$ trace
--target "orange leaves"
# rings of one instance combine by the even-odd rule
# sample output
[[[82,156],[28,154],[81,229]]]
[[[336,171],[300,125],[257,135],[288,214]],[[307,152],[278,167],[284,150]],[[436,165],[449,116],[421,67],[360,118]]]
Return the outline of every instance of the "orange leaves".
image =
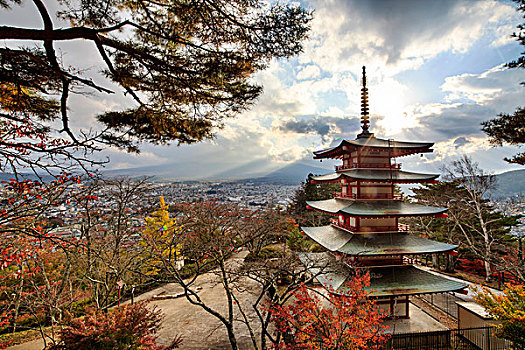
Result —
[[[368,275],[355,277],[347,286],[348,293],[344,295],[338,294],[322,289],[311,289],[304,285],[300,286],[294,294],[294,300],[285,306],[275,305],[268,307],[278,330],[283,334],[283,341],[275,347],[279,349],[373,349],[377,347],[387,339],[384,333],[385,327],[380,323],[384,316],[377,309],[375,303],[364,289],[369,283]]]

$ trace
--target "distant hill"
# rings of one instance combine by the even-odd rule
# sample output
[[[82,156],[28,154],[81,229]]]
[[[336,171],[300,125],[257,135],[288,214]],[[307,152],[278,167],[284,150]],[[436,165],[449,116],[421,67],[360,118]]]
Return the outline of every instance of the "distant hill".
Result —
[[[525,169],[520,169],[506,172],[496,175],[496,183],[497,187],[495,191],[492,192],[492,197],[497,198],[504,198],[516,195],[525,195]]]
[[[111,177],[118,176],[135,177],[152,176],[153,180],[200,181],[241,181],[264,182],[292,185],[298,185],[307,178],[308,174],[328,174],[334,170],[315,166],[316,162],[308,160],[302,160],[284,166],[276,170],[266,173],[259,170],[264,166],[260,161],[254,161],[238,167],[233,167],[227,170],[219,171],[214,169],[220,165],[210,163],[204,164],[197,162],[189,162],[182,164],[173,164],[103,171],[104,175]],[[517,195],[525,195],[525,169],[507,171],[496,176],[497,188],[491,193],[493,198],[505,198]],[[0,173],[0,181],[8,181],[14,177],[12,173]],[[23,178],[34,180],[38,178],[33,174],[22,174]],[[50,175],[42,175],[45,182],[53,179]],[[220,164],[223,168],[225,164]]]
[[[268,160],[264,159],[262,160],[257,160],[238,166],[234,166],[228,167],[227,164],[208,162],[204,163],[200,162],[185,162],[181,164],[174,163],[147,167],[142,167],[103,171],[103,174],[110,176],[127,176],[132,177],[151,176],[156,180],[169,180],[186,181],[190,180],[203,181],[246,181],[279,183],[284,184],[298,185],[305,180],[309,173],[320,174],[327,174],[334,170],[320,167],[316,167],[316,162],[309,160],[300,160],[277,169],[274,167],[268,170]]]
[[[41,180],[34,174],[27,174],[21,173],[23,174],[19,174],[19,178],[25,180],[33,180],[31,181]],[[14,174],[8,173],[4,173],[0,172],[0,181],[8,181],[15,178]],[[51,181],[55,179],[51,176],[46,174],[42,175],[41,174],[41,179],[45,182]]]
[[[307,178],[308,174],[327,174],[334,171],[332,168],[332,170],[319,167],[312,166],[311,162],[302,161],[298,161],[283,167],[268,174],[268,175],[254,179],[255,181],[277,183],[288,184],[293,185],[297,184],[298,185]]]

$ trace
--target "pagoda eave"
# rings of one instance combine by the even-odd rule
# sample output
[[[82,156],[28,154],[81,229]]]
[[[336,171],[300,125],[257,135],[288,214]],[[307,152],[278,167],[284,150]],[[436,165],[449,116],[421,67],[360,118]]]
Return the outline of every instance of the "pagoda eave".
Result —
[[[344,214],[355,217],[368,217],[372,218],[379,217],[406,217],[429,216],[435,216],[442,217],[448,209],[444,208],[427,206],[412,203],[408,203],[396,200],[386,200],[374,202],[370,201],[335,199],[316,201],[307,201],[306,206],[332,215],[339,214]]]
[[[301,227],[301,230],[311,239],[333,252],[339,252],[351,256],[379,256],[402,255],[413,255],[439,253],[451,252],[459,246],[457,245],[439,242],[401,232],[379,233],[357,233],[334,226],[329,225],[320,227]]]
[[[371,292],[371,296],[376,297],[390,297],[440,293],[449,292],[460,292],[465,289],[467,285],[420,269],[411,265],[398,265],[396,266],[385,266],[362,268],[362,271],[368,271],[370,275],[370,286],[366,288]],[[336,294],[345,294],[347,291],[346,284],[352,281],[354,274],[351,269],[339,262],[329,253],[298,253],[298,257],[316,279],[329,291]]]
[[[310,181],[314,183],[321,182],[335,182],[343,179],[354,182],[355,181],[361,181],[377,183],[383,182],[408,184],[413,183],[435,183],[437,178],[439,177],[439,174],[430,174],[409,172],[396,169],[364,169],[360,168],[358,169],[348,169],[336,171],[336,172],[324,175],[316,175],[310,177]]]
[[[339,145],[327,149],[314,152],[314,159],[321,159],[332,158],[336,159],[341,158],[344,153],[365,149],[370,150],[391,150],[390,157],[397,157],[420,153],[430,153],[434,151],[430,148],[435,144],[433,143],[410,142],[398,141],[394,141],[382,139],[371,136],[367,138],[359,138],[355,140],[343,140]]]

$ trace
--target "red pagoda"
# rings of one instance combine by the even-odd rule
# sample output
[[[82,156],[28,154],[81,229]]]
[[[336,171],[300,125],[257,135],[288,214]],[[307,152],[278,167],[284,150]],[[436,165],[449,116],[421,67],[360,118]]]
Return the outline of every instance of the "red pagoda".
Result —
[[[359,269],[370,271],[372,295],[378,299],[378,304],[383,304],[391,317],[409,318],[409,299],[411,295],[438,293],[463,290],[466,285],[423,270],[412,265],[412,258],[422,254],[451,253],[458,246],[430,240],[409,233],[406,226],[399,223],[399,218],[422,216],[446,217],[446,208],[426,206],[403,201],[402,196],[395,192],[395,184],[435,183],[438,175],[403,171],[395,159],[399,157],[432,152],[433,143],[407,142],[377,138],[369,131],[368,94],[365,71],[363,66],[363,86],[361,90],[362,132],[353,140],[343,140],[338,146],[314,152],[314,159],[342,159],[342,165],[336,166],[334,173],[309,178],[314,183],[339,182],[342,189],[331,199],[307,202],[308,207],[333,216],[330,226],[316,227],[301,227],[303,232],[326,249],[327,253],[300,253],[299,257],[322,285],[333,291],[344,293],[345,281]],[[323,271],[320,266],[331,266]]]

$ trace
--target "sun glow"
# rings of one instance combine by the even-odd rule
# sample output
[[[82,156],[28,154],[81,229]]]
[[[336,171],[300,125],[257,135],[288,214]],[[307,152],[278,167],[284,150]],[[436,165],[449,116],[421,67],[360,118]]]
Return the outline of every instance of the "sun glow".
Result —
[[[386,136],[396,134],[405,129],[414,127],[417,122],[410,111],[410,107],[407,103],[406,96],[408,92],[408,88],[404,85],[392,79],[384,81],[377,85],[371,86],[369,90],[370,98],[370,111],[372,115],[379,118],[374,118],[377,126],[385,132]]]

